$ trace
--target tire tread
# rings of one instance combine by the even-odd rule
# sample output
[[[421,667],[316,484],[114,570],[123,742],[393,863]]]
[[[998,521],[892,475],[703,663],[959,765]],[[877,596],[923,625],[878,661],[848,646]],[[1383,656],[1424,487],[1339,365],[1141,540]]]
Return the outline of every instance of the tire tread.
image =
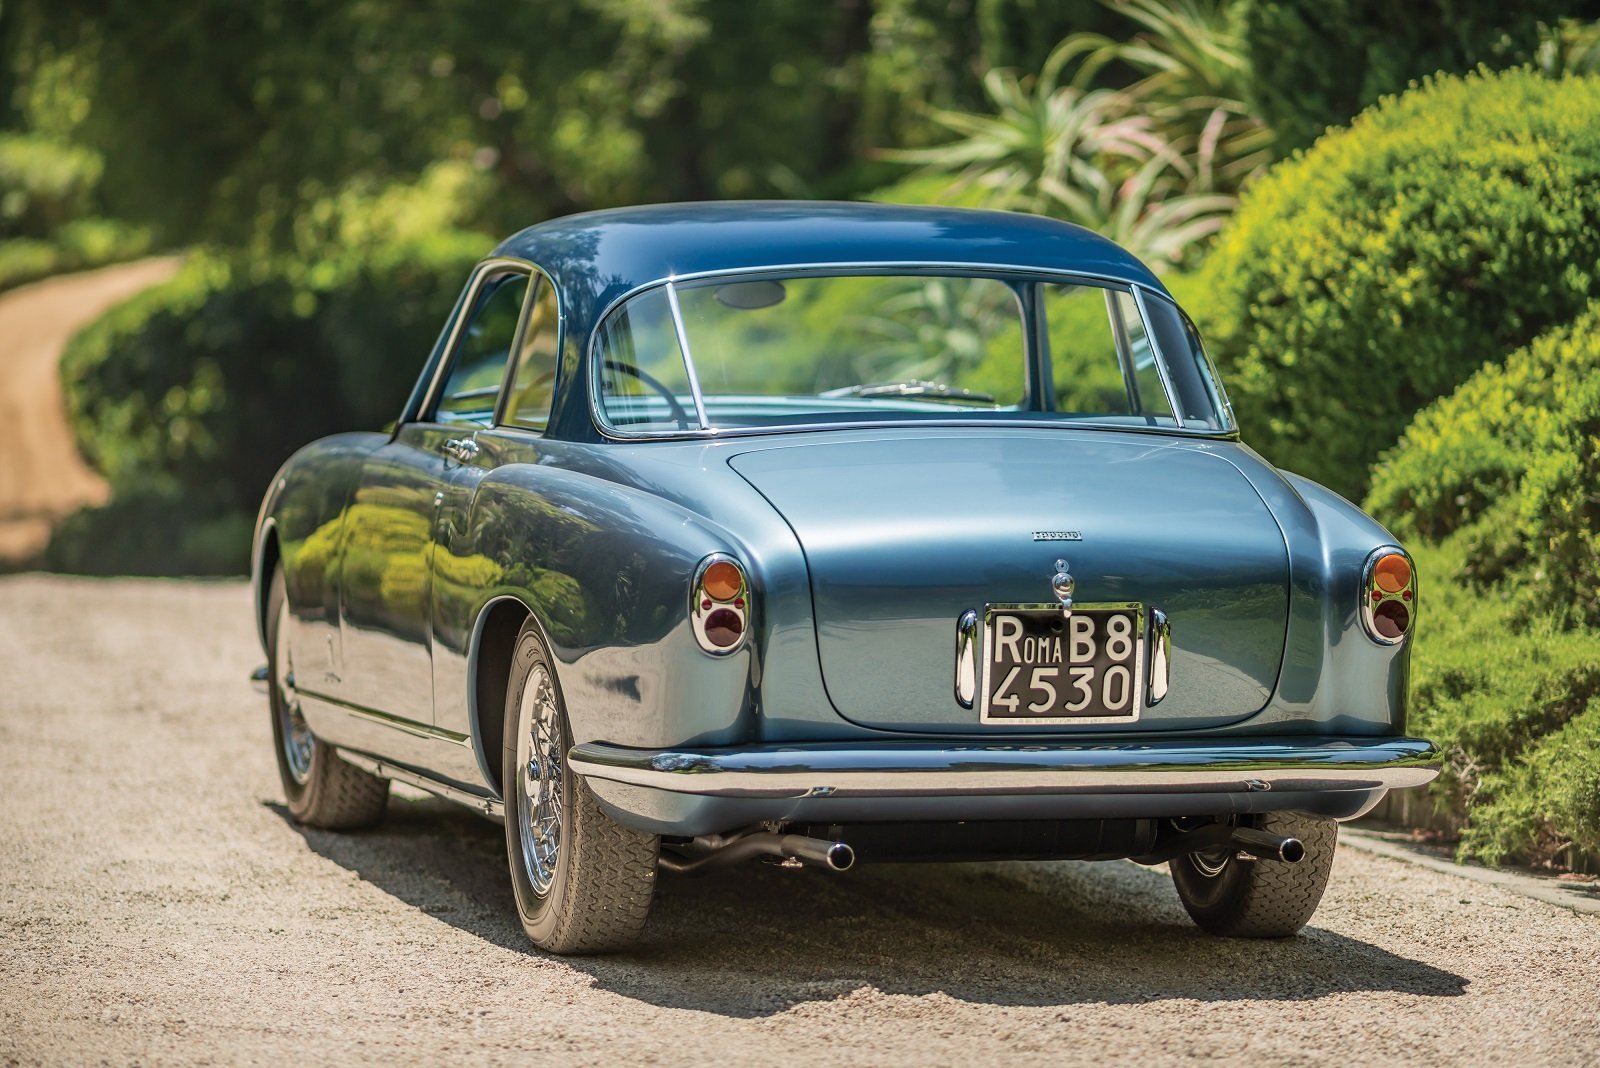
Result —
[[[1229,860],[1238,871],[1223,873],[1231,883],[1215,902],[1198,901],[1192,880],[1204,879],[1183,866],[1184,857],[1172,862],[1173,879],[1185,908],[1200,927],[1216,935],[1246,938],[1279,938],[1292,936],[1308,923],[1319,904],[1328,883],[1337,843],[1338,824],[1334,820],[1291,813],[1268,813],[1257,822],[1262,831],[1299,838],[1305,848],[1305,856],[1298,864],[1258,859],[1249,861]]]

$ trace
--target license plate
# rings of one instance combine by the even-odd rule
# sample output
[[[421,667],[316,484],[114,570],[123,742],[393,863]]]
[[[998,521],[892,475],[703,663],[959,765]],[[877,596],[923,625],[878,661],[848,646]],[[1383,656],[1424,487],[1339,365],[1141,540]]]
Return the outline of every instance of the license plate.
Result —
[[[1140,604],[1080,605],[1064,611],[1060,605],[986,605],[980,722],[988,724],[1093,724],[1130,723],[1138,720],[1144,696],[1144,611]]]

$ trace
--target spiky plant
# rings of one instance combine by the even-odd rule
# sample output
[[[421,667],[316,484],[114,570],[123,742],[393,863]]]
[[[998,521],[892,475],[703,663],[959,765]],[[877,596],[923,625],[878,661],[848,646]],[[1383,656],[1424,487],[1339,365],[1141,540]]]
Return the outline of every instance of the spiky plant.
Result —
[[[1101,0],[1107,7],[1125,14],[1142,29],[1127,42],[1092,34],[1073,34],[1054,50],[1037,76],[1021,76],[1010,70],[990,71],[983,83],[990,110],[978,113],[942,109],[929,112],[932,120],[955,136],[947,143],[923,149],[883,153],[887,158],[922,166],[923,172],[948,178],[943,198],[1050,215],[1097,229],[1162,267],[1182,262],[1188,249],[1217,231],[1234,208],[1239,189],[1271,162],[1272,133],[1243,101],[1247,67],[1239,40],[1230,32],[1220,0]],[[1130,86],[1112,89],[1097,84],[1111,63],[1129,67],[1141,74]]]

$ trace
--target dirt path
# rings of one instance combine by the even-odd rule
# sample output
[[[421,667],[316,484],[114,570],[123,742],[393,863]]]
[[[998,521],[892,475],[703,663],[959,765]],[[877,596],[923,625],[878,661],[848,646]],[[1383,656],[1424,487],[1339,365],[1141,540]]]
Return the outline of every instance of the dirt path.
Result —
[[[1190,926],[1165,875],[1125,863],[861,868],[842,877],[750,866],[699,879],[666,878],[642,949],[626,956],[566,961],[528,950],[512,915],[500,829],[437,801],[399,799],[382,829],[352,836],[298,829],[283,817],[264,703],[243,680],[259,660],[243,584],[100,581],[14,576],[0,586],[0,1064],[527,1064],[975,1065],[1208,1061],[1283,1064],[1600,1063],[1600,920],[1443,872],[1344,848],[1314,927],[1287,943],[1212,940]]]
[[[80,506],[104,501],[107,491],[103,480],[82,461],[67,423],[58,372],[62,351],[73,334],[118,302],[173,275],[180,261],[168,256],[45,280],[0,295],[0,564],[30,559],[43,549],[54,523]]]

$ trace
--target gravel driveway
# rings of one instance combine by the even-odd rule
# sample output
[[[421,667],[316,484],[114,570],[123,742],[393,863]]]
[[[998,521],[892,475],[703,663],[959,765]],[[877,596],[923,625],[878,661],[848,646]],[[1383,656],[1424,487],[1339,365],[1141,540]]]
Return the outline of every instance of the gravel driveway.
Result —
[[[644,948],[627,956],[563,961],[527,949],[513,916],[500,828],[434,800],[396,798],[388,824],[373,833],[341,835],[295,828],[280,805],[264,701],[244,681],[260,660],[243,583],[104,582],[24,576],[0,579],[0,1063],[270,1064],[378,1061],[488,1065],[506,1063],[976,1064],[1252,1059],[1274,1063],[1600,1062],[1600,920],[1414,865],[1344,848],[1315,924],[1295,940],[1276,943],[1212,940],[1189,925],[1165,874],[1126,863],[865,867],[842,877],[749,866],[698,879],[664,878]]]

